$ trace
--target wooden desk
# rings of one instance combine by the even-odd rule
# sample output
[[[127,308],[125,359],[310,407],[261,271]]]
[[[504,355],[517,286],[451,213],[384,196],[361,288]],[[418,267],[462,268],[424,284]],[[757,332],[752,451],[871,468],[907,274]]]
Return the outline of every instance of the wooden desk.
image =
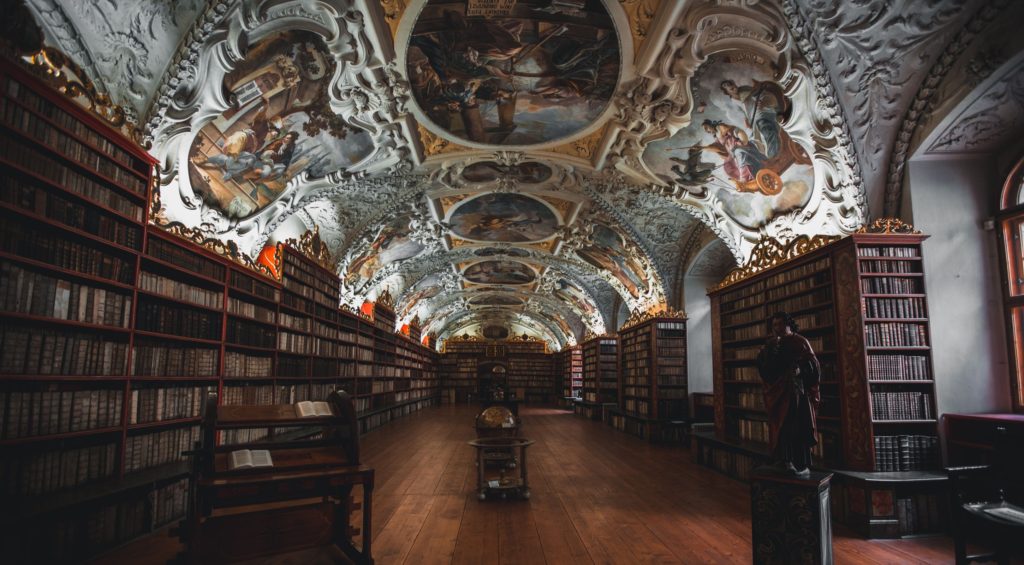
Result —
[[[205,407],[202,444],[194,453],[194,471],[189,512],[180,531],[187,548],[185,558],[190,562],[220,562],[241,560],[307,547],[334,544],[356,563],[372,564],[371,541],[372,498],[375,470],[359,464],[357,423],[351,401],[346,393],[334,392],[329,399],[333,416],[298,418],[293,405],[261,406],[216,406],[216,395],[212,394]],[[270,452],[274,467],[230,470],[230,453],[241,449],[264,449]],[[217,434],[230,429],[270,429],[266,439],[242,444],[216,445]],[[350,528],[351,513],[362,509],[362,529]],[[362,503],[354,503],[351,498],[353,487],[362,486]],[[362,534],[358,548],[352,537]]]

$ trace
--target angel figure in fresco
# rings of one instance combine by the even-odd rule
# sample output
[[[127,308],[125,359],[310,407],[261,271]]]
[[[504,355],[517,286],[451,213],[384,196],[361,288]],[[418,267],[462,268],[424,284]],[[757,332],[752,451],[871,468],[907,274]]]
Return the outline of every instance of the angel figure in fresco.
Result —
[[[811,165],[812,161],[804,148],[794,141],[781,126],[788,121],[792,111],[792,104],[778,83],[771,81],[762,81],[752,80],[751,85],[739,85],[734,81],[728,79],[721,82],[720,87],[723,93],[742,107],[744,116],[745,127],[752,131],[753,139],[749,141],[766,157],[762,171],[754,171],[755,183],[760,190],[767,193],[766,189],[775,188],[781,189],[781,181],[778,177],[794,164],[803,165]],[[741,190],[750,187],[751,180],[747,179]]]
[[[697,148],[715,153],[722,159],[724,171],[741,191],[744,184],[754,180],[756,173],[763,168],[768,158],[758,147],[751,143],[747,134],[744,130],[735,126],[721,121],[707,119],[702,124],[703,130],[714,138],[714,142]]]

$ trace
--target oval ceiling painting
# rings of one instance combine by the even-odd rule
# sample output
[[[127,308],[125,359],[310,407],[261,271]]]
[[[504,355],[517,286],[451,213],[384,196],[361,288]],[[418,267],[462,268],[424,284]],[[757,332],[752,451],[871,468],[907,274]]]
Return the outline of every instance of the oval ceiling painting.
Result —
[[[509,332],[508,327],[492,325],[488,325],[483,328],[481,332],[486,339],[505,339],[509,337]]]
[[[597,119],[607,106],[618,82],[620,57],[618,39],[611,19],[601,0],[552,1],[548,0],[428,0],[412,29],[407,58],[407,71],[416,101],[432,122],[458,140],[497,146],[538,144],[556,140],[578,133]]]
[[[495,260],[476,263],[467,268],[463,273],[463,277],[468,281],[479,284],[498,284],[519,285],[531,283],[535,280],[536,274],[529,266],[515,261]]]
[[[335,60],[320,37],[310,32],[296,30],[273,35],[250,48],[244,60],[224,78],[223,89],[233,95],[235,105],[204,126],[194,139],[189,153],[188,174],[193,191],[210,205],[232,218],[244,218],[257,212],[279,197],[291,179],[303,171],[316,178],[352,166],[372,153],[373,143],[368,133],[347,124],[331,109],[328,85],[335,73]]]
[[[548,238],[556,232],[559,222],[555,213],[546,205],[540,201],[520,194],[492,193],[480,196],[461,204],[452,214],[448,222],[453,233],[463,238],[480,241],[516,243],[535,242]]]

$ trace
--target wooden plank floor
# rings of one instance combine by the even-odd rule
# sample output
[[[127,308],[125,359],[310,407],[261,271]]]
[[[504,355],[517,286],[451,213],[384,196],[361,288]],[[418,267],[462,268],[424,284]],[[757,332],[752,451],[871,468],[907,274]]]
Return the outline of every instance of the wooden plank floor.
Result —
[[[597,422],[588,421],[561,410],[523,407],[523,435],[535,440],[528,457],[532,499],[477,501],[472,448],[465,443],[474,437],[473,420],[477,408],[465,406],[443,406],[405,417],[366,435],[361,442],[364,462],[377,470],[374,501],[373,552],[377,564],[457,564],[686,563],[751,563],[749,486],[693,464],[687,449],[652,445]],[[953,563],[950,537],[868,541],[838,527],[834,539],[835,563]],[[135,543],[107,556],[102,562],[164,563],[181,548],[164,534]],[[306,553],[273,557],[259,563],[299,563],[331,561],[327,556]]]

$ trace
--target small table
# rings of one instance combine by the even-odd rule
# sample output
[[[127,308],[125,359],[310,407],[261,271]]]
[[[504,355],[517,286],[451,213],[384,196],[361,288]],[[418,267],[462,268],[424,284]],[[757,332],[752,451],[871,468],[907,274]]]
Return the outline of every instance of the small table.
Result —
[[[489,438],[478,438],[468,442],[477,451],[478,488],[480,500],[485,500],[490,492],[499,493],[503,499],[510,493],[525,499],[530,499],[530,492],[528,482],[526,448],[535,442],[529,439],[512,437],[491,437]],[[503,463],[499,465],[497,478],[487,472],[487,462],[499,452],[503,461],[518,461],[518,464],[508,465]],[[518,449],[518,458],[513,452]]]

